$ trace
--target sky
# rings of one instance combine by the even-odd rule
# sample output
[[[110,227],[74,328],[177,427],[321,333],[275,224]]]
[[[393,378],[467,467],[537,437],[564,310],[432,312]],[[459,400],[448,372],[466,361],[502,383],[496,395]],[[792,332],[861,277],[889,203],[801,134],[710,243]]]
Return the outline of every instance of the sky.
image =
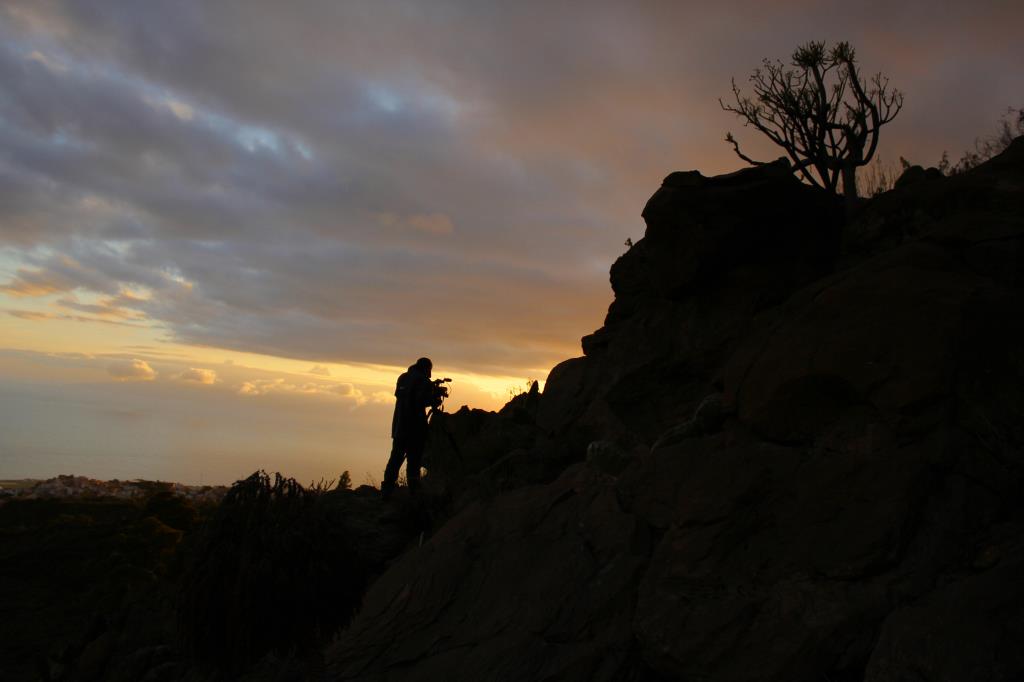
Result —
[[[451,404],[494,409],[560,361],[581,354],[579,339],[600,326],[612,297],[607,272],[626,242],[643,237],[642,207],[667,173],[696,168],[708,176],[744,166],[722,139],[731,130],[749,154],[767,160],[782,154],[718,106],[734,76],[741,88],[763,57],[783,59],[806,40],[852,41],[865,74],[882,70],[905,95],[905,109],[881,132],[880,159],[933,165],[948,150],[954,161],[979,136],[992,132],[1007,107],[1024,105],[1024,48],[1019,40],[1024,4],[1016,1],[942,2],[484,2],[368,2],[4,0],[0,9],[0,479],[61,474],[226,484],[260,467],[311,481],[350,471],[355,482],[378,482],[387,454],[395,377],[420,355],[432,357],[436,374],[454,378]]]

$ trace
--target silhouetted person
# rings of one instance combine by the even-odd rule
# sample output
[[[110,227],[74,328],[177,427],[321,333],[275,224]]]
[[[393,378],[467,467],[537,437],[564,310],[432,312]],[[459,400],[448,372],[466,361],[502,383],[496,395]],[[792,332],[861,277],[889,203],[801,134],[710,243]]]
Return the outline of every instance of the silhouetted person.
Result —
[[[431,380],[432,362],[427,358],[421,358],[398,378],[395,391],[396,401],[392,425],[393,446],[385,471],[382,486],[382,495],[386,500],[396,487],[398,475],[402,462],[406,460],[406,475],[410,493],[417,492],[420,476],[420,465],[426,442],[428,423],[427,409],[435,405],[435,388]]]

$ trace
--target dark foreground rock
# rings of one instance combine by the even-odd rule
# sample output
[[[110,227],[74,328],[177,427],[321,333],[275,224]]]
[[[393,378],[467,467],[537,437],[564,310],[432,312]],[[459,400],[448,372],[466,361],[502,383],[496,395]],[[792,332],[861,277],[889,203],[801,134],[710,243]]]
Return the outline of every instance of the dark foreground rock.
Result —
[[[480,414],[462,457],[513,450],[576,463],[551,482],[496,490],[469,502],[434,536],[393,566],[368,590],[362,610],[326,652],[326,676],[336,680],[965,680],[1022,680],[1024,520],[1024,289],[1024,138],[999,157],[965,175],[945,179],[926,174],[867,204],[846,228],[847,243],[840,252],[837,204],[771,167],[716,178],[674,173],[647,205],[648,234],[612,267],[616,297],[603,328],[583,341],[585,355],[553,369],[527,432]]]
[[[886,619],[869,662],[865,679],[869,682],[893,680],[925,679],[940,682],[980,680],[1001,682],[1020,679],[1024,664],[1024,651],[1019,644],[1024,638],[1024,555],[1020,541],[1024,527],[1003,528],[1001,532],[1015,539],[982,548],[969,569],[939,585],[924,598],[897,609]]]
[[[539,679],[624,680],[634,674],[630,616],[636,599],[636,586],[651,545],[646,527],[618,506],[613,480],[579,464],[550,485],[528,487],[467,507],[422,547],[409,552],[373,586],[354,625],[327,651],[329,677],[340,680]]]

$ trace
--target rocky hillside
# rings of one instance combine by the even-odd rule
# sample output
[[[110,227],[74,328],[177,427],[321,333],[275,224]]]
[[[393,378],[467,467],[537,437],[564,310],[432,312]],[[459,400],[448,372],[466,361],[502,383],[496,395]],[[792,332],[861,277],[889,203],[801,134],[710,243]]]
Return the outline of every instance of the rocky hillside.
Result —
[[[395,562],[369,589],[357,617],[325,652],[327,677],[333,680],[1012,680],[1024,675],[1024,504],[1020,495],[1024,469],[1024,146],[1021,137],[1001,156],[964,175],[947,178],[917,170],[845,222],[838,200],[799,183],[783,165],[772,165],[708,179],[695,171],[670,175],[644,208],[647,235],[612,265],[614,297],[604,327],[583,339],[583,355],[553,369],[543,394],[525,394],[497,414],[463,410],[436,422],[429,477],[452,496],[454,515],[438,532]]]

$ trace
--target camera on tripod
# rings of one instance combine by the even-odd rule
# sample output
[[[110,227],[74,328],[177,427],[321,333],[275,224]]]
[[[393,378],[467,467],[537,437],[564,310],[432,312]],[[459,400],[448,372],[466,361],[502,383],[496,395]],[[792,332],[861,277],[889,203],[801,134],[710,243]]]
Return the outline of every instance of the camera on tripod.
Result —
[[[443,402],[449,395],[449,387],[445,386],[446,383],[450,383],[452,379],[447,377],[432,380],[433,387],[432,402],[432,408],[437,411],[443,411]]]

